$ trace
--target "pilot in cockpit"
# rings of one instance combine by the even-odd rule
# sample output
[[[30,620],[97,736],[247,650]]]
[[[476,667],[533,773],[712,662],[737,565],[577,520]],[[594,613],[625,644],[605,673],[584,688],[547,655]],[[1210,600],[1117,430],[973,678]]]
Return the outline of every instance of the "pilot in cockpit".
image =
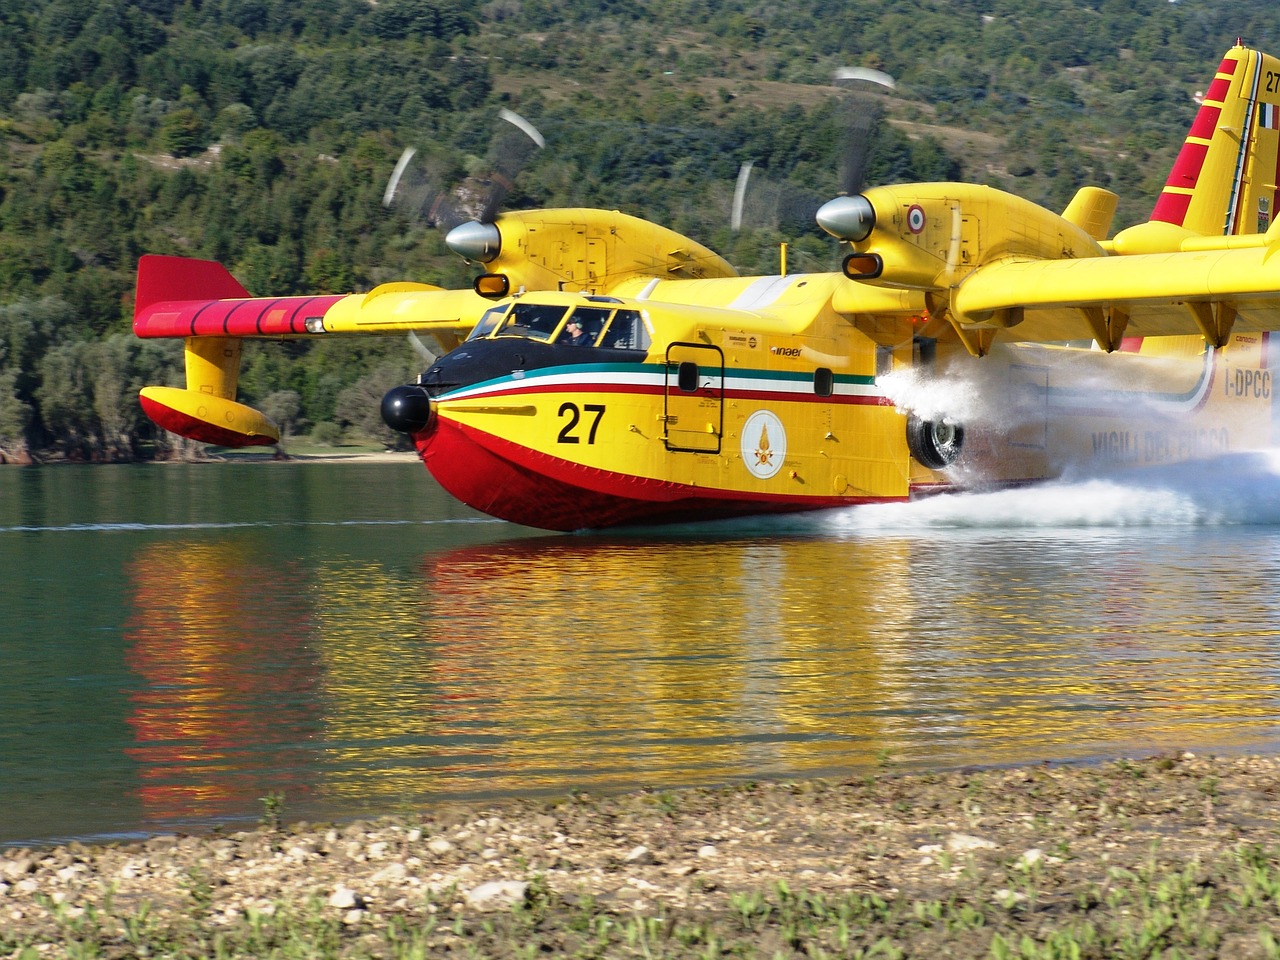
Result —
[[[584,330],[581,321],[571,317],[559,339],[559,343],[577,346],[587,346],[591,344],[593,338]]]

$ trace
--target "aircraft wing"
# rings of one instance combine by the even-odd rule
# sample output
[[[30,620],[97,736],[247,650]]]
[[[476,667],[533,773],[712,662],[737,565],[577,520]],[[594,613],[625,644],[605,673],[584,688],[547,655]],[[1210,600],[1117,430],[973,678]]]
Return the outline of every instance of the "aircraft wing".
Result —
[[[1009,259],[984,265],[959,284],[952,297],[952,312],[963,328],[1008,328],[1006,336],[1014,340],[1048,342],[1091,338],[1115,348],[1123,337],[1198,334],[1220,346],[1229,333],[1280,330],[1280,247],[1258,246],[1245,249],[1223,249],[1056,260]]]
[[[450,290],[413,283],[382,284],[366,294],[355,294],[344,298],[328,310],[323,317],[326,333],[393,332],[420,330],[452,333],[464,338],[494,302],[480,296],[470,289]]]
[[[133,328],[138,337],[276,337],[328,333],[430,331],[464,337],[492,303],[469,289],[449,290],[419,283],[389,283],[362,294],[254,298],[218,263],[187,258],[147,255],[140,262]]]

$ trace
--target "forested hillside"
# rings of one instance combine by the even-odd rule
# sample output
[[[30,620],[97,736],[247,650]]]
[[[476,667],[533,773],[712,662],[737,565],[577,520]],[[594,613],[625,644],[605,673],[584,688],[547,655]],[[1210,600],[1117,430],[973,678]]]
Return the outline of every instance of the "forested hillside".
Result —
[[[871,135],[869,181],[971,178],[1059,207],[1084,183],[1107,186],[1124,197],[1117,227],[1145,218],[1195,109],[1194,99],[1235,37],[1280,52],[1280,19],[1271,0],[1057,0],[1028,5],[1008,0],[888,0],[873,4],[812,0],[770,5],[750,0],[378,0],[0,0],[0,459],[49,456],[112,460],[176,454],[174,440],[151,429],[135,402],[138,386],[181,381],[181,344],[140,342],[129,333],[134,269],[142,252],[179,253],[221,260],[253,293],[348,292],[394,278],[462,285],[470,275],[414,210],[381,205],[382,190],[403,147],[413,144],[438,176],[461,176],[481,165],[502,106],[533,120],[548,141],[517,181],[506,206],[599,205],[654,219],[713,246],[744,271],[775,271],[779,239],[791,242],[794,269],[829,269],[838,262],[836,246],[808,223],[760,212],[737,234],[729,229],[730,198],[740,163],[755,163],[754,183],[834,196],[847,143],[847,97],[831,78],[841,65],[882,68],[899,81]],[[420,364],[403,340],[364,338],[318,344],[250,344],[241,393],[293,434],[382,437],[376,399]]]

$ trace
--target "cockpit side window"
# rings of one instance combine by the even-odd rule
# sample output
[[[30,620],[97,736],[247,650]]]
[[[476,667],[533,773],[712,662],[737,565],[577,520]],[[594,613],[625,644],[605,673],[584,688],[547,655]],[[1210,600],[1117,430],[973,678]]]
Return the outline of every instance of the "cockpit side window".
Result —
[[[647,350],[651,344],[651,338],[639,312],[632,310],[617,310],[603,341],[603,346],[615,349]]]
[[[584,346],[595,346],[610,314],[608,309],[585,307],[577,307],[566,322],[565,328],[557,339],[557,343]]]
[[[466,339],[470,340],[482,338],[488,336],[498,325],[506,313],[509,305],[502,305],[486,311]]]
[[[568,308],[564,306],[528,303],[517,303],[511,309],[506,321],[498,332],[497,336],[513,336],[548,341],[555,331]]]

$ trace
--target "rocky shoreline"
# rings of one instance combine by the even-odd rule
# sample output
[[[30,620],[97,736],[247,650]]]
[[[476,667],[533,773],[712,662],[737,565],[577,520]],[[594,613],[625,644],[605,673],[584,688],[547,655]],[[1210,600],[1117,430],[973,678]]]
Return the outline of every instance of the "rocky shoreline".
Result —
[[[864,779],[751,784],[724,788],[447,807],[412,816],[325,826],[265,824],[258,830],[200,836],[162,836],[131,844],[6,850],[0,857],[0,957],[114,956],[531,956],[539,953],[592,956],[918,956],[930,950],[951,956],[1156,956],[1280,957],[1271,929],[1280,917],[1280,760],[1272,757],[1203,758],[1182,754],[1088,766],[1045,766],[902,775],[886,771]]]

